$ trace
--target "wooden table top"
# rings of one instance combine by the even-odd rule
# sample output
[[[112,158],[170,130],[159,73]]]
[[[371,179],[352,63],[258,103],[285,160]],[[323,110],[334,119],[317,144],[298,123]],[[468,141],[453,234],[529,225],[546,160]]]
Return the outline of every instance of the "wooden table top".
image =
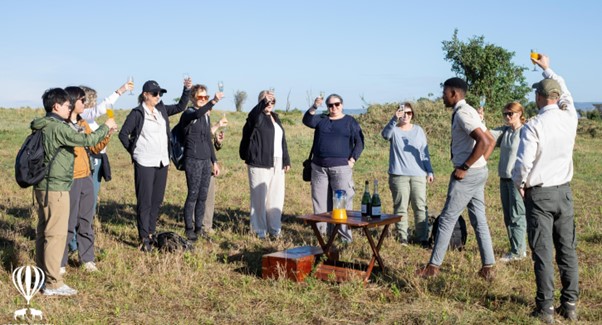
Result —
[[[355,211],[347,210],[347,220],[333,219],[331,211],[319,214],[312,214],[297,216],[298,219],[314,222],[325,222],[333,224],[344,224],[353,227],[370,227],[368,228],[394,223],[400,221],[402,215],[396,215],[382,214],[380,218],[361,217],[361,211]]]

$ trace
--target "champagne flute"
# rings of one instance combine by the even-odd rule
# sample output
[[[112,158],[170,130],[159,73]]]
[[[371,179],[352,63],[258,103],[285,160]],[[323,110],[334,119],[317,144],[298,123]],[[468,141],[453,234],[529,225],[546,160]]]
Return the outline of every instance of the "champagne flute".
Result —
[[[480,102],[479,100],[480,106],[481,107],[485,107],[486,101],[486,95],[485,97],[484,95],[480,97]]]
[[[109,103],[107,103],[106,106],[106,114],[109,119],[113,119],[114,117],[114,108],[113,104]]]
[[[538,53],[536,49],[531,49],[530,56],[531,59],[534,65],[534,67],[532,71],[537,71],[536,66],[537,66],[535,62],[532,60],[538,60],[540,58],[540,54]]]
[[[222,131],[224,134],[227,130],[227,125],[225,126],[223,126]],[[226,116],[226,112],[224,112],[222,118],[222,119],[226,119],[227,120]]]
[[[219,92],[223,92],[224,90],[224,85],[223,81],[218,81],[218,90]]]
[[[134,95],[133,92],[134,83],[134,79],[132,75],[128,76],[127,81],[128,85],[131,86],[132,90],[129,91],[129,95],[131,96]]]

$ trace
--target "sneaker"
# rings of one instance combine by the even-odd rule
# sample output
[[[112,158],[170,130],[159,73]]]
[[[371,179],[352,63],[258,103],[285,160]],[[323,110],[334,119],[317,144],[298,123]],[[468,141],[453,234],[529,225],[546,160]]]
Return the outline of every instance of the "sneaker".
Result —
[[[531,316],[537,318],[542,322],[548,324],[554,324],[554,309],[551,305],[551,307],[543,309],[538,309],[534,310],[531,314]]]
[[[66,274],[66,267],[60,267],[59,274],[62,276]]]
[[[91,261],[89,262],[84,263],[83,268],[88,272],[98,272],[98,269],[95,263]]]
[[[429,265],[425,267],[416,271],[415,274],[423,278],[427,278],[434,277],[438,276],[439,272],[439,267],[435,265],[431,264],[427,264]]]
[[[398,240],[401,245],[401,246],[406,247],[408,246],[408,242],[409,243],[407,238],[399,238]]]
[[[485,265],[478,271],[479,276],[488,281],[492,281],[493,280],[495,276],[495,272],[494,267],[493,265]]]
[[[514,254],[510,252],[509,252],[505,254],[498,260],[501,262],[506,263],[515,261],[519,261],[525,258],[526,258],[526,252],[524,252],[521,254]]]
[[[76,295],[78,291],[70,287],[65,284],[62,284],[64,285],[56,289],[43,288],[43,295],[50,296],[69,296]]]
[[[566,302],[561,304],[561,306],[556,309],[556,313],[557,313],[566,319],[570,321],[577,321],[576,303]]]

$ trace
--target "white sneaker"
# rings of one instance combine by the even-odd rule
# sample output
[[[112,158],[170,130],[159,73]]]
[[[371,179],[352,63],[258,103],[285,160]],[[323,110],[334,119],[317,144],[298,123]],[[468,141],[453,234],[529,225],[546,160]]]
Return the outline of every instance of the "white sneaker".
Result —
[[[524,253],[517,255],[509,252],[505,254],[499,259],[500,261],[501,262],[506,263],[515,261],[519,261],[525,258],[526,256],[526,252],[522,252]]]
[[[95,262],[85,262],[83,266],[86,271],[89,272],[97,272],[98,270],[97,266],[96,266]]]
[[[66,274],[66,267],[60,267],[59,275],[60,274],[62,276]]]
[[[43,288],[43,295],[48,296],[56,296],[54,295],[61,296],[67,296],[76,295],[78,291],[70,287],[65,284],[62,284],[64,285],[56,289],[53,289]]]

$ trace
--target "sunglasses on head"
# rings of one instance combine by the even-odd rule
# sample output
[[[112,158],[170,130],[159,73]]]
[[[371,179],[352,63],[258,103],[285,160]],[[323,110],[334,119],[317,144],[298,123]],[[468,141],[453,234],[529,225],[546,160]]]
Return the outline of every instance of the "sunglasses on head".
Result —
[[[206,95],[205,96],[201,95],[197,95],[196,98],[198,100],[208,100],[210,96]]]
[[[512,117],[514,113],[515,112],[503,112],[503,116],[508,117]]]
[[[327,106],[328,108],[339,107],[341,104],[341,102],[336,102],[334,103],[328,103]]]

